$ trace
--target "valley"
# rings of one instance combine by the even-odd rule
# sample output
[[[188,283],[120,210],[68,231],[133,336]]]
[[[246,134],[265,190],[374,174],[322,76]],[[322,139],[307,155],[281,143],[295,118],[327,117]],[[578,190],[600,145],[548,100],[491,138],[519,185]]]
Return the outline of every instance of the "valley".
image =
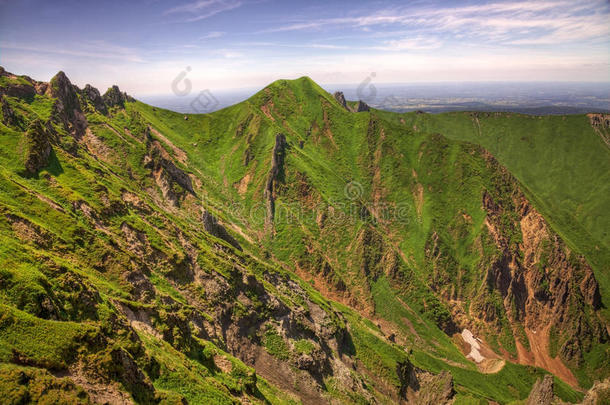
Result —
[[[273,82],[248,99],[209,114],[178,113],[142,103],[113,86],[104,94],[89,85],[78,89],[62,71],[47,83],[0,70],[0,393],[12,403],[231,403],[312,404],[329,403],[518,404],[540,389],[565,402],[576,403],[609,395],[603,381],[610,376],[610,217],[606,211],[610,204],[610,117],[605,113],[537,116],[506,112],[391,113],[324,90],[308,77]]]

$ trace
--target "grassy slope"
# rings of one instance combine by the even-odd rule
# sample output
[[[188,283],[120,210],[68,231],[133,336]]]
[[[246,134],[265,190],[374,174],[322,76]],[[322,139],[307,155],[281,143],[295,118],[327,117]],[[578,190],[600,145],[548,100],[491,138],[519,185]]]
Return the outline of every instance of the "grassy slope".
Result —
[[[135,177],[147,182],[141,162],[145,152],[141,142],[119,134],[126,128],[139,135],[144,129],[132,116],[118,112],[111,121],[95,112],[88,116],[90,129],[113,151],[104,162],[82,151],[76,157],[56,146],[49,166],[33,177],[22,176],[23,160],[22,134],[0,124],[2,144],[0,151],[0,287],[0,360],[3,373],[22,375],[27,372],[12,364],[17,356],[28,364],[51,369],[62,369],[85,356],[101,356],[99,347],[91,344],[109,338],[108,347],[127,347],[129,351],[133,345],[125,335],[123,323],[114,331],[105,330],[121,316],[116,308],[117,301],[136,306],[141,304],[128,301],[131,286],[120,276],[129,260],[123,251],[116,257],[117,267],[96,268],[102,256],[114,250],[108,244],[118,237],[120,224],[126,222],[144,231],[153,244],[163,251],[168,251],[166,236],[142,221],[138,212],[123,212],[103,218],[107,231],[95,230],[87,217],[72,207],[72,202],[83,201],[98,212],[105,207],[99,196],[103,194],[112,201],[120,199],[122,190],[130,190],[159,211],[146,218],[152,222],[161,219],[161,228],[167,229],[162,217],[167,216],[178,226],[184,226],[185,218],[177,218],[155,205]],[[220,373],[213,367],[186,356],[154,336],[143,334],[141,338],[149,355],[156,359],[160,375],[154,383],[158,387],[163,403],[179,402],[180,394],[194,403],[209,400],[219,403],[233,403],[244,394],[241,375]],[[39,371],[33,372],[29,385],[14,392],[15,386],[1,386],[3,394],[10,392],[16,402],[38,397],[28,389],[49,390],[56,386],[65,387],[65,391],[76,390],[75,396],[83,397],[83,393],[72,386]],[[51,101],[37,96],[31,103],[10,99],[11,105],[25,117],[49,118]],[[77,280],[100,296],[99,306],[86,316],[78,311],[79,297],[73,284],[61,284],[65,279]],[[258,393],[250,399],[259,403],[294,403],[291,397],[259,378],[257,385]],[[28,220],[38,227],[41,240],[22,241],[7,222],[5,215],[17,215]],[[156,305],[159,310],[166,306],[159,300],[165,295],[172,295],[179,302],[185,300],[163,273],[163,269],[154,269],[160,272],[150,278],[160,285]],[[213,242],[206,235],[200,235],[198,248],[214,268],[221,270],[219,259],[210,250]],[[52,307],[59,319],[47,320],[33,315],[45,316],[43,305]],[[247,375],[249,369],[238,360],[232,359],[236,371],[239,367]],[[94,357],[85,361],[95,364],[103,359]],[[211,352],[220,351],[213,344],[208,342]],[[137,399],[138,392],[124,386]],[[62,142],[71,140],[61,133]],[[60,400],[52,395],[50,401]],[[188,373],[188,384],[183,383]],[[173,247],[180,243],[172,240]]]
[[[571,247],[585,255],[595,270],[605,301],[610,294],[610,219],[606,209],[610,204],[610,151],[593,129],[586,115],[554,116],[536,116],[502,113],[478,113],[476,118],[469,113],[451,113],[434,115],[409,113],[399,116],[410,125],[415,125],[420,131],[441,133],[448,138],[472,142],[480,145],[488,150],[517,177],[544,216],[550,221],[554,228]]]
[[[260,211],[261,191],[267,172],[275,133],[282,132],[286,134],[291,148],[287,164],[287,184],[301,180],[294,173],[304,174],[320,202],[347,202],[344,191],[348,181],[358,181],[367,194],[373,187],[366,163],[362,157],[371,145],[366,139],[369,113],[351,114],[340,109],[327,93],[305,77],[294,82],[280,81],[275,83],[245,102],[207,116],[190,116],[187,122],[180,115],[138,104],[134,107],[188,153],[190,158],[208,175],[212,186],[219,186],[224,190],[216,192],[211,186],[208,192],[216,198],[239,202],[241,209],[224,212],[237,222],[241,218],[247,226],[261,227]],[[278,224],[276,236],[269,245],[278,258],[287,262],[298,260],[307,250],[303,243],[303,235],[319,240],[323,247],[327,241],[334,247],[327,252],[337,264],[339,275],[349,254],[344,248],[357,235],[363,224],[359,222],[340,225],[341,230],[322,234],[300,215],[297,220]],[[433,175],[430,168],[417,166],[419,153],[431,144],[430,154],[437,148],[445,148],[444,141],[416,131],[405,130],[396,118],[389,119],[384,113],[377,112],[385,121],[386,125],[401,126],[408,136],[392,140],[393,144],[386,146],[385,153],[403,152],[397,159],[407,163],[404,167],[412,167]],[[421,263],[427,235],[439,210],[430,203],[419,225],[404,230],[403,249],[412,254],[417,262]],[[389,201],[406,202],[415,218],[415,203],[412,198],[399,190],[412,186],[404,179],[412,177],[390,160],[387,170],[396,174],[386,177]],[[425,336],[438,336],[440,343],[437,355],[459,362],[467,363],[450,341],[433,324],[422,325],[419,331]],[[449,196],[453,205],[461,205],[473,217],[476,224],[480,225],[484,217],[480,209],[480,199],[476,197],[469,200],[459,199],[465,185],[459,182]],[[232,186],[241,180],[247,173],[251,173],[254,180],[242,199]],[[278,209],[294,214],[296,200],[291,200],[289,194],[278,199]],[[332,136],[321,136],[324,130],[324,103],[332,107],[325,110],[331,126]],[[257,157],[246,166],[243,162],[243,155],[249,147]],[[478,386],[477,378],[463,378],[459,383],[472,388]],[[463,252],[463,262],[475,266],[476,262],[472,252]],[[260,112],[259,105],[269,105],[271,119]],[[455,150],[453,159],[461,156],[462,145],[448,145]],[[431,185],[445,182],[447,177],[428,180]],[[357,279],[358,274],[343,274],[346,281]],[[298,145],[300,141],[305,141],[302,150]],[[240,124],[247,129],[240,132]],[[452,176],[450,170],[443,176]],[[480,185],[472,184],[473,190]],[[465,172],[462,178],[469,179]],[[307,102],[316,99],[321,102]]]

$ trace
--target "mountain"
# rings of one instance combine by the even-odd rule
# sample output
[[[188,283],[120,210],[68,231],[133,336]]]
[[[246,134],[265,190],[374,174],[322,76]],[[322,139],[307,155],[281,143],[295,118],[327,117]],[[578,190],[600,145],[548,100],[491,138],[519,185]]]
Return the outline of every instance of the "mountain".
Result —
[[[600,381],[610,376],[609,313],[610,220],[605,208],[610,206],[610,117],[601,114],[539,117],[507,113],[391,113],[327,93],[308,78],[276,81],[246,101],[210,114],[179,114],[141,103],[113,86],[103,95],[91,85],[79,90],[61,71],[48,84],[0,70],[0,239],[0,392],[8,403],[307,403],[506,403],[533,398],[557,398],[571,403],[608,396],[608,384]]]

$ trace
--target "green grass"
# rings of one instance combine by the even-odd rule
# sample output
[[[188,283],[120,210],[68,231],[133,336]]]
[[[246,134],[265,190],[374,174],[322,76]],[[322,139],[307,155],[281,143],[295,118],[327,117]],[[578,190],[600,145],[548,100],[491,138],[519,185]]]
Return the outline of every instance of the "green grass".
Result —
[[[295,342],[295,352],[298,354],[303,354],[310,355],[315,347],[315,346],[312,342],[306,339],[301,339]]]
[[[373,287],[373,296],[379,314],[385,318],[392,321],[397,325],[402,328],[404,334],[408,336],[412,339],[410,345],[413,346],[425,347],[436,355],[449,360],[463,364],[466,367],[474,368],[472,364],[466,359],[453,343],[450,338],[440,330],[431,322],[415,312],[406,308],[404,303],[400,301],[392,290],[387,279],[383,277],[377,280]],[[407,322],[415,329],[416,335],[412,334]],[[406,295],[401,297],[409,302],[413,301]]]
[[[610,218],[605,209],[610,203],[610,151],[593,129],[585,115],[555,116],[532,116],[517,114],[479,114],[480,132],[473,118],[467,113],[426,114],[420,115],[411,113],[400,116],[410,125],[416,125],[420,131],[438,132],[451,139],[473,142],[486,148],[519,179],[537,207],[551,223],[555,230],[576,250],[585,255],[596,270],[596,274],[606,297],[610,289],[610,280],[605,269],[610,261]]]
[[[542,370],[534,367],[517,365],[509,362],[497,373],[491,374],[483,374],[476,371],[453,366],[448,366],[441,361],[432,357],[421,351],[414,351],[413,362],[416,366],[437,372],[448,368],[454,379],[455,383],[467,389],[470,393],[482,398],[493,400],[502,403],[508,403],[515,399],[524,399],[528,396],[532,386],[543,374]],[[555,392],[561,399],[571,402],[577,402],[582,400],[583,394],[574,390],[565,383],[557,379]]]
[[[159,375],[154,381],[155,388],[176,393],[186,398],[189,403],[204,403],[209,402],[221,404],[233,404],[234,400],[228,390],[216,381],[213,377],[212,371],[197,362],[192,362],[183,354],[177,351],[166,342],[156,340],[149,336],[141,335],[144,343],[148,350],[159,364]]]
[[[286,360],[290,358],[290,350],[288,346],[282,337],[274,329],[270,329],[265,332],[263,339],[263,345],[268,353],[277,358],[281,360]]]
[[[30,367],[24,367],[0,363],[0,394],[3,404],[12,405],[17,405],[27,403],[54,404],[76,404],[83,405],[92,403],[89,399],[87,393],[81,388],[77,386],[70,380],[66,378],[59,379],[54,377],[47,371]]]
[[[86,339],[93,339],[98,330],[95,326],[82,323],[68,322],[60,322],[41,319],[0,303],[0,360],[4,362],[11,362],[16,355],[24,358],[24,360],[40,366],[55,369],[61,369],[66,367],[70,361],[74,360],[78,350]]]

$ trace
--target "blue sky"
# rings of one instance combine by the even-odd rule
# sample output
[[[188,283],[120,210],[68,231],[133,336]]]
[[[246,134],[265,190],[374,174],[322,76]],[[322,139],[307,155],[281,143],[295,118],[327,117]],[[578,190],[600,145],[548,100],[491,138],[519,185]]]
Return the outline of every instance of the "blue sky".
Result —
[[[293,78],[306,75],[321,83],[359,83],[374,72],[377,83],[449,81],[610,81],[610,3],[604,0],[574,1],[552,0],[524,1],[364,1],[192,0],[169,2],[154,0],[132,1],[62,1],[0,0],[0,64],[12,72],[46,80],[62,69],[79,86],[89,83],[104,89],[115,82],[132,94],[170,93],[172,80],[184,71],[195,89],[218,89],[262,86],[278,78]]]

